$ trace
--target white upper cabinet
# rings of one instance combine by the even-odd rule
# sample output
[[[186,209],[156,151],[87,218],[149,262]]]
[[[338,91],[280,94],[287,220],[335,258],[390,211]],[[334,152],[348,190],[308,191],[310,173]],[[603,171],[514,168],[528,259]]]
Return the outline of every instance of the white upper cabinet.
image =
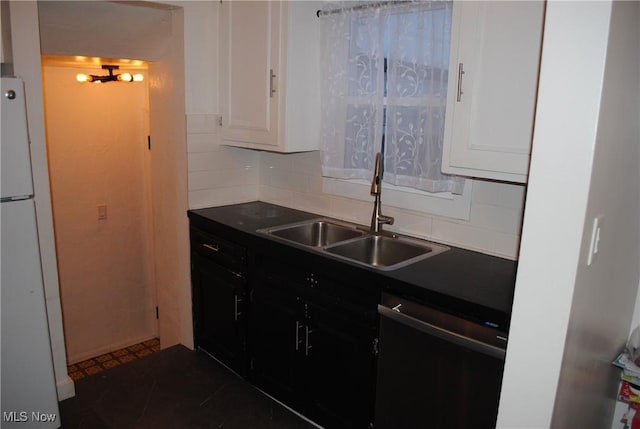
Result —
[[[442,171],[452,174],[524,183],[527,179],[535,111],[544,14],[544,1],[455,1],[453,8],[452,37],[447,107],[446,113]]]
[[[235,1],[223,1],[221,8],[220,37],[220,102],[222,118],[222,144],[280,152],[294,152],[319,149],[320,99],[320,29],[316,11],[321,7],[318,2]]]

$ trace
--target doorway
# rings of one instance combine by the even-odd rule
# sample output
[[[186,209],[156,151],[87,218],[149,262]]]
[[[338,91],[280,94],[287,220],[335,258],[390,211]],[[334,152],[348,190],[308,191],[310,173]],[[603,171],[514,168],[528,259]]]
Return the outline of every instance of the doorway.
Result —
[[[47,1],[38,3],[40,42],[40,53],[45,56],[53,55],[82,60],[89,58],[107,58],[111,63],[113,58],[138,58],[147,62],[148,126],[152,149],[147,152],[150,199],[148,213],[151,219],[152,233],[153,282],[155,286],[155,307],[159,309],[156,329],[162,349],[180,343],[192,348],[191,304],[189,271],[187,173],[184,61],[184,15],[182,7],[148,2],[120,2],[98,1],[85,2]],[[100,214],[98,206],[106,206],[107,223],[112,220],[114,214],[109,202],[93,202],[92,213],[86,215],[95,223]],[[67,363],[62,354],[55,354],[54,359],[57,368]],[[61,341],[53,341],[53,348],[58,350],[64,346]],[[79,121],[69,121],[67,126],[83,126]],[[118,130],[119,124],[112,124],[111,132]],[[148,147],[146,135],[142,145]],[[121,85],[125,83],[112,83],[107,85]]]
[[[150,177],[147,141],[148,130],[148,77],[146,64],[142,61],[118,61],[95,58],[87,65],[75,58],[43,56],[43,80],[52,201],[67,357],[67,362],[71,364],[128,346],[155,338],[158,334],[156,319],[156,294],[154,280]],[[78,83],[76,74],[107,75],[100,67],[105,64],[122,68],[122,72],[138,73],[147,78],[142,82]]]

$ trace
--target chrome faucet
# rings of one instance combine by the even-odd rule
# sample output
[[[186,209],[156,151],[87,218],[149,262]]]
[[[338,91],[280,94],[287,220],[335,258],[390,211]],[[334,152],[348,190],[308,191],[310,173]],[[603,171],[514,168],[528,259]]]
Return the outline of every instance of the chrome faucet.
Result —
[[[371,223],[371,233],[377,233],[382,231],[382,224],[393,224],[395,218],[388,216],[386,216],[381,213],[381,197],[383,172],[383,160],[382,153],[378,152],[375,159],[374,170],[371,187],[371,195],[375,196],[373,213]]]

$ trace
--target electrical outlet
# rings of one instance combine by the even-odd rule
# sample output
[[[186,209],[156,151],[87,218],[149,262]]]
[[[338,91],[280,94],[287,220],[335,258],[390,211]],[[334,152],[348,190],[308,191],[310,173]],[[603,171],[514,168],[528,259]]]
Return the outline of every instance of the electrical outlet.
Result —
[[[105,205],[99,205],[97,206],[98,212],[98,220],[107,220],[107,206]]]

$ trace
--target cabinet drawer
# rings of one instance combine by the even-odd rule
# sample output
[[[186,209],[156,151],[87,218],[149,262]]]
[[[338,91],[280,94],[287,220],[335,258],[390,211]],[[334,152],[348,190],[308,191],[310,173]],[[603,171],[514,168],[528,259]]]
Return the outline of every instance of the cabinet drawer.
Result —
[[[312,300],[322,306],[338,313],[346,312],[352,320],[358,320],[362,323],[369,324],[377,324],[377,305],[380,299],[380,287],[373,279],[359,275],[351,275],[347,271],[341,272],[320,266],[316,267],[320,273],[317,277],[318,281],[310,296]]]
[[[374,299],[363,298],[360,303],[357,300],[347,299],[341,294],[332,295],[324,294],[312,294],[307,300],[315,306],[333,314],[339,315],[349,320],[358,326],[365,327],[377,326],[378,315],[376,309],[377,303],[372,303]]]
[[[246,264],[246,249],[239,245],[198,229],[191,228],[191,245],[192,251],[225,267],[242,273]]]

